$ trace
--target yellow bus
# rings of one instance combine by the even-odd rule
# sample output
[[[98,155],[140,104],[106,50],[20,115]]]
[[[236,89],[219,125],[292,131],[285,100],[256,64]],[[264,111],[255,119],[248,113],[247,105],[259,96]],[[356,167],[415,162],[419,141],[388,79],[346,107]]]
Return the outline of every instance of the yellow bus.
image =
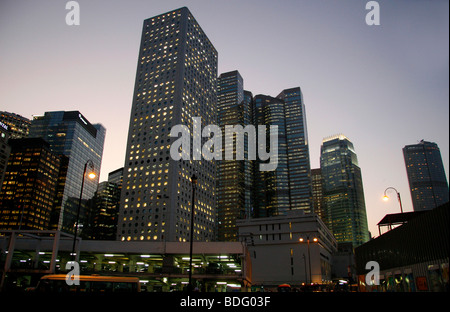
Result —
[[[42,276],[35,289],[38,292],[61,293],[73,292],[88,293],[100,293],[123,292],[129,293],[140,292],[140,283],[138,277],[101,276],[99,275],[78,275],[80,285],[68,285],[66,281],[66,274],[54,274],[52,275],[48,275]]]

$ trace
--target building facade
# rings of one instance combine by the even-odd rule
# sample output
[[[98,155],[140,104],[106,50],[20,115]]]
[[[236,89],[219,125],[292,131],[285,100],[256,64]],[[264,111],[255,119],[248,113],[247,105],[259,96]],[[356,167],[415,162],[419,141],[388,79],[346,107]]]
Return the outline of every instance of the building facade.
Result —
[[[436,143],[429,142],[422,140],[419,144],[408,145],[403,148],[403,152],[413,205],[414,211],[423,211],[433,209],[449,201],[449,189],[439,148]]]
[[[337,242],[332,234],[316,214],[306,214],[301,210],[287,211],[286,215],[261,218],[255,218],[237,221],[240,240],[247,244],[252,265],[252,277],[253,285],[263,286],[267,288],[272,288],[285,283],[289,284],[293,287],[300,287],[307,284],[314,283],[321,284],[331,282],[332,278],[332,256],[337,250]]]
[[[320,168],[316,168],[311,170],[312,191],[313,199],[313,212],[317,214],[325,223],[327,222],[326,217],[325,207],[323,193],[323,180],[322,171]]]
[[[320,166],[322,172],[323,182],[323,192],[325,208],[325,219],[328,227],[334,235],[339,243],[351,242],[356,247],[368,241],[369,235],[362,179],[361,170],[358,164],[357,156],[354,149],[353,143],[346,137],[342,135],[336,135],[322,140]]]
[[[306,122],[306,114],[301,88],[284,89],[276,98],[265,95],[255,95],[254,100],[254,125],[278,125],[278,165],[275,170],[263,172],[256,167],[254,172],[255,186],[255,211],[254,215],[262,217],[285,214],[290,210],[301,210],[307,213],[312,212],[312,197],[311,174]]]
[[[450,205],[447,203],[434,209],[416,213],[408,222],[360,246],[355,249],[356,267],[359,278],[360,291],[415,292],[448,292],[449,280],[449,264],[450,244],[449,240],[450,232]],[[369,283],[366,282],[366,275],[370,272],[366,268],[366,264],[371,261],[376,261],[379,266],[379,279],[371,278]]]
[[[91,239],[98,240],[115,240],[117,236],[117,230],[118,218],[120,203],[120,198],[123,180],[123,168],[108,173],[108,180],[98,184],[97,190],[91,202],[92,208],[91,225],[92,223],[92,231],[90,235]]]
[[[185,242],[190,240],[192,195],[191,177],[195,174],[198,179],[194,202],[194,240],[211,241],[216,240],[216,163],[201,158],[201,145],[193,141],[193,131],[201,131],[201,125],[195,123],[193,118],[200,117],[203,125],[217,124],[216,98],[217,94],[217,51],[188,9],[184,7],[149,19],[144,20],[129,128],[118,227],[118,239],[126,241],[140,240]],[[188,147],[179,153],[190,157],[177,160],[172,159],[170,151],[172,143],[178,139],[171,137],[171,128],[180,124],[188,135]]]
[[[250,160],[248,156],[248,135],[242,135],[243,139],[244,159],[238,160],[236,156],[237,139],[235,134],[231,140],[232,146],[227,146],[227,142],[224,135],[222,145],[224,150],[227,148],[233,151],[233,160],[226,160],[224,151],[222,154],[222,160],[217,162],[217,186],[218,208],[218,241],[237,241],[237,234],[236,220],[250,216],[253,209],[253,198],[252,194],[253,172],[254,160]],[[218,83],[218,124],[221,128],[223,135],[225,132],[225,126],[240,126],[245,127],[253,124],[252,105],[252,97],[251,93],[244,90],[243,85],[243,79],[237,70],[219,75]]]
[[[287,165],[289,176],[290,209],[295,210],[300,209],[307,213],[312,212],[312,198],[311,175],[309,148],[306,115],[306,109],[301,89],[298,87],[284,90],[276,97],[284,101],[286,136]]]
[[[307,213],[312,212],[312,196],[309,151],[306,126],[306,116],[302,93],[300,88],[293,88],[284,90],[276,97],[265,95],[259,95],[253,96],[251,92],[244,90],[244,80],[238,71],[231,71],[220,75],[218,81],[218,120],[222,133],[226,133],[225,126],[231,126],[235,127],[232,141],[224,139],[222,145],[225,152],[218,165],[218,224],[220,240],[235,240],[237,236],[236,220],[242,218],[275,216],[284,215],[291,210],[301,210]],[[251,148],[258,148],[258,157],[260,147],[269,145],[266,138],[270,138],[270,126],[277,126],[277,165],[274,170],[264,171],[260,170],[260,165],[268,161],[250,155]],[[259,137],[259,133],[253,142],[248,139],[252,133],[246,126],[254,126],[255,135],[260,126],[266,126],[265,137]],[[236,149],[242,143],[244,160],[237,160]],[[233,160],[225,160],[227,149],[233,150]],[[249,146],[250,141],[257,146]]]
[[[183,291],[188,283],[190,263],[189,258],[189,244],[176,242],[135,241],[127,243],[115,241],[82,240],[77,253],[81,275],[134,276],[139,278],[142,292],[158,292]],[[70,236],[58,231],[32,232],[24,233],[20,231],[0,231],[0,255],[6,259],[4,269],[1,273],[5,276],[2,290],[16,290],[36,285],[43,274],[67,274],[66,263],[73,260],[70,254],[72,247],[72,240]],[[251,263],[246,246],[239,242],[196,242],[193,254],[193,263],[192,282],[201,292],[249,291],[251,284]]]
[[[284,101],[280,99],[265,95],[256,95],[254,98],[254,121],[256,125],[274,125],[278,126],[278,153],[277,157],[278,163],[276,169],[271,171],[260,171],[258,164],[261,160],[258,160],[254,169],[254,174],[255,178],[254,183],[255,217],[266,217],[286,214],[291,208],[290,201],[290,195],[287,148],[286,123]],[[266,127],[266,138],[269,134],[268,127]]]
[[[29,138],[42,138],[49,143],[52,151],[58,154],[65,155],[69,160],[67,164],[67,172],[65,180],[60,186],[60,206],[55,208],[54,213],[54,217],[51,221],[51,229],[58,229],[69,233],[73,233],[78,208],[81,186],[83,179],[85,180],[83,192],[79,225],[85,224],[88,213],[87,201],[92,197],[97,189],[98,177],[100,172],[106,129],[100,124],[92,124],[78,111],[57,111],[53,112],[47,112],[41,116],[34,116],[30,129]],[[97,177],[93,180],[83,177],[84,167],[88,162],[92,162]],[[82,236],[82,229],[79,230]]]
[[[0,121],[0,190],[1,192],[4,177],[6,170],[10,153],[10,147],[8,143],[10,137],[9,126]]]
[[[52,214],[58,201],[57,193],[59,180],[64,178],[64,173],[62,164],[64,156],[57,155],[51,151],[49,144],[40,138],[33,139],[10,139],[11,151],[2,188],[0,192],[0,228],[8,230],[18,229],[27,230],[31,229],[42,230],[48,230]]]
[[[0,122],[8,126],[11,139],[15,139],[26,138],[28,135],[31,122],[29,119],[17,114],[4,111],[0,112]]]
[[[115,240],[117,233],[117,225],[120,200],[121,186],[115,183],[105,181],[99,183],[97,191],[92,200],[92,214],[91,218],[92,230],[91,238],[95,240]]]

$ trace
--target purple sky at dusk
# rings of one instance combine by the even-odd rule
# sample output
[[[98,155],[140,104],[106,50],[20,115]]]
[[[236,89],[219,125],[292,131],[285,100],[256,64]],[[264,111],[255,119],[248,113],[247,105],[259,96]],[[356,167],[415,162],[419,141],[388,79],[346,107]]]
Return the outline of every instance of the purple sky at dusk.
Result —
[[[80,0],[80,26],[67,26],[65,0],[0,0],[0,110],[16,113],[28,118],[54,110],[79,110],[92,123],[102,123],[107,130],[100,181],[106,180],[108,173],[124,165],[125,150],[143,20],[187,5],[219,53],[219,73],[238,69],[244,79],[244,88],[255,94],[277,95],[284,89],[301,86],[305,101],[312,168],[319,168],[321,141],[325,137],[341,133],[353,141],[362,172],[369,228],[373,236],[378,236],[377,224],[385,214],[400,212],[398,201],[383,202],[382,196],[386,187],[395,187],[402,195],[404,211],[413,211],[402,151],[403,146],[416,143],[422,139],[437,143],[440,148],[447,177],[449,173],[449,2],[445,0],[412,0],[379,1],[381,26],[367,26],[365,0],[326,1],[286,0],[192,0],[186,1],[164,0],[136,0],[126,1]]]

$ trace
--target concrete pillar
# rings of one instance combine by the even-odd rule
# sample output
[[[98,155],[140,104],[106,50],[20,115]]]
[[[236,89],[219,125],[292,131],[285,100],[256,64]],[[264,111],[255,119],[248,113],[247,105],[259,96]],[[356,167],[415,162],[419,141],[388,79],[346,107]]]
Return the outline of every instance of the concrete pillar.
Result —
[[[55,273],[56,261],[59,250],[60,235],[60,231],[56,231],[53,243],[52,254],[50,265],[49,273],[52,274],[54,274]]]
[[[6,275],[6,274],[10,269],[14,251],[15,247],[16,236],[16,232],[14,231],[11,232],[11,233],[9,245],[8,250],[8,254],[6,258],[4,269],[1,279],[0,284],[0,290],[2,290],[4,286]]]

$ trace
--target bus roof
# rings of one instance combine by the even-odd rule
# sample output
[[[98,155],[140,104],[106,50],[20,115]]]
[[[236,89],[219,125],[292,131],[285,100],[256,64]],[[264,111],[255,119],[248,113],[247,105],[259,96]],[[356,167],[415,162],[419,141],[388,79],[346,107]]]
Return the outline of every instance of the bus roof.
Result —
[[[80,281],[95,281],[116,282],[139,282],[139,278],[137,277],[112,276],[90,275],[80,275],[78,276]],[[52,274],[50,275],[45,275],[41,277],[41,280],[66,280],[67,275],[65,274]]]

